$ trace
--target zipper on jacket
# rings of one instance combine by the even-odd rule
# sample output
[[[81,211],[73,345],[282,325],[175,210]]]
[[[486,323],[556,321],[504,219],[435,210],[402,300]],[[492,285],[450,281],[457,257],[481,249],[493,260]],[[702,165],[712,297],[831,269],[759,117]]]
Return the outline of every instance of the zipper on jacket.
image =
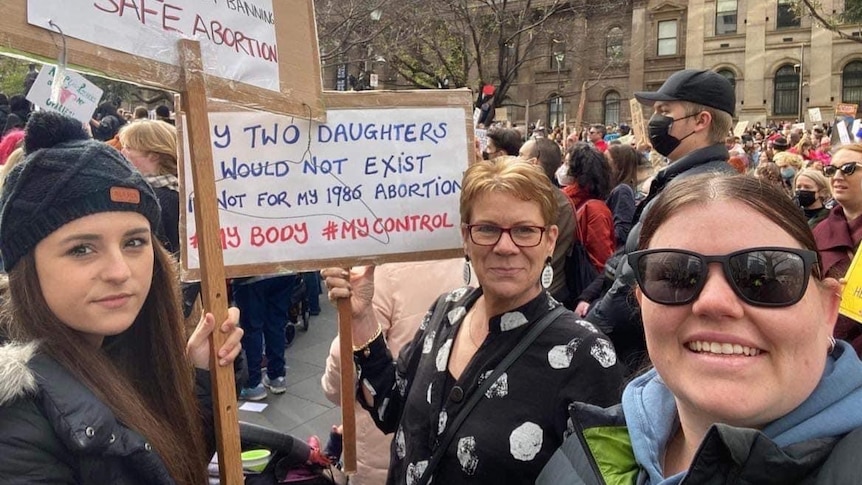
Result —
[[[572,420],[575,434],[576,434],[580,443],[583,448],[591,469],[601,485],[607,485],[607,484],[603,476],[585,437],[583,428],[581,425],[580,420],[572,416]]]

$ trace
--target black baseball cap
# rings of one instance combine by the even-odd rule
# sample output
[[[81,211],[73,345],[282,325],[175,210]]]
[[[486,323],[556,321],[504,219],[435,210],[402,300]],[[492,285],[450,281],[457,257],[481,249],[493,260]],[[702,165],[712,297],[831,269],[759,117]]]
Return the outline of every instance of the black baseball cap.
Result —
[[[711,70],[705,70],[685,69],[672,74],[656,92],[643,91],[634,93],[636,98],[640,103],[651,106],[657,101],[686,101],[714,108],[728,113],[733,117],[735,110],[735,94],[733,85],[723,76]]]

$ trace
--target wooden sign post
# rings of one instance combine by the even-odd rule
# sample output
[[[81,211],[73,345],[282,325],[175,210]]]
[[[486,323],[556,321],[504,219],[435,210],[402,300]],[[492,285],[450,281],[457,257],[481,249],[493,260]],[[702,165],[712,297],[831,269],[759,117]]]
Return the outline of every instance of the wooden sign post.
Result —
[[[221,483],[227,485],[241,485],[244,481],[242,469],[238,414],[233,366],[219,367],[217,352],[224,343],[226,336],[217,329],[227,317],[227,301],[222,250],[219,244],[219,229],[211,145],[208,129],[206,87],[203,76],[199,42],[185,39],[179,42],[183,67],[184,89],[181,97],[188,122],[189,150],[195,163],[191,165],[193,179],[197,188],[196,209],[195,214],[199,237],[199,251],[202,269],[201,280],[203,306],[214,315],[217,328],[210,339],[210,372],[212,380],[214,414]]]
[[[586,96],[586,80],[582,84],[582,85],[578,107],[577,116],[575,126],[576,132],[580,135],[582,128],[583,116],[585,108]]]
[[[210,104],[209,127],[213,158],[189,151],[197,142],[182,136],[180,161],[182,265],[186,278],[203,278],[203,240],[221,241],[227,277],[235,277],[363,264],[454,257],[462,255],[458,209],[461,175],[473,158],[472,95],[466,90],[326,93],[326,123],[260,112],[237,112],[233,106]],[[350,302],[345,300],[338,303],[344,473],[356,472],[355,376]],[[221,209],[209,222],[219,221],[220,235],[210,237],[202,234],[200,207],[206,198]],[[202,195],[191,168],[208,161],[215,181],[215,194]]]
[[[337,303],[338,315],[339,339],[339,347],[341,359],[340,365],[341,377],[340,387],[342,415],[343,449],[343,471],[348,475],[356,472],[357,453],[356,440],[356,430],[355,407],[356,403],[355,372],[355,365],[353,360],[352,309],[349,299],[342,299]]]

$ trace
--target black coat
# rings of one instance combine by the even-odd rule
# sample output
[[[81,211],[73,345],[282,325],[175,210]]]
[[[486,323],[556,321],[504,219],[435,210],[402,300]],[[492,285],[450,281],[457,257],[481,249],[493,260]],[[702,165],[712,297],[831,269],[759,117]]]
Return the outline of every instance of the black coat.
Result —
[[[157,485],[174,483],[161,458],[140,434],[119,422],[111,409],[65,369],[50,357],[36,353],[36,344],[8,344],[0,347],[0,459],[0,483],[7,485],[38,483],[112,485],[138,484]],[[199,397],[206,398],[209,392],[209,374],[200,370],[195,381]],[[207,419],[206,435],[212,451],[212,421]],[[211,404],[203,398],[203,414],[212,417]]]

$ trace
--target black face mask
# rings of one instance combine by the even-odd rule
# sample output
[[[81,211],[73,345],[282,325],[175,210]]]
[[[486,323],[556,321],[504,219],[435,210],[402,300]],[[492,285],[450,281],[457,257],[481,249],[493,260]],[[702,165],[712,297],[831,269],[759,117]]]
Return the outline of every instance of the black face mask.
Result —
[[[650,119],[648,123],[648,133],[650,141],[654,149],[659,153],[665,156],[669,156],[680,144],[686,138],[694,133],[693,131],[679,140],[669,134],[669,130],[673,122],[685,119],[696,115],[697,113],[676,119],[656,113]]]
[[[795,190],[795,197],[797,202],[800,207],[807,207],[811,205],[816,202],[816,194],[814,191],[806,190]]]

